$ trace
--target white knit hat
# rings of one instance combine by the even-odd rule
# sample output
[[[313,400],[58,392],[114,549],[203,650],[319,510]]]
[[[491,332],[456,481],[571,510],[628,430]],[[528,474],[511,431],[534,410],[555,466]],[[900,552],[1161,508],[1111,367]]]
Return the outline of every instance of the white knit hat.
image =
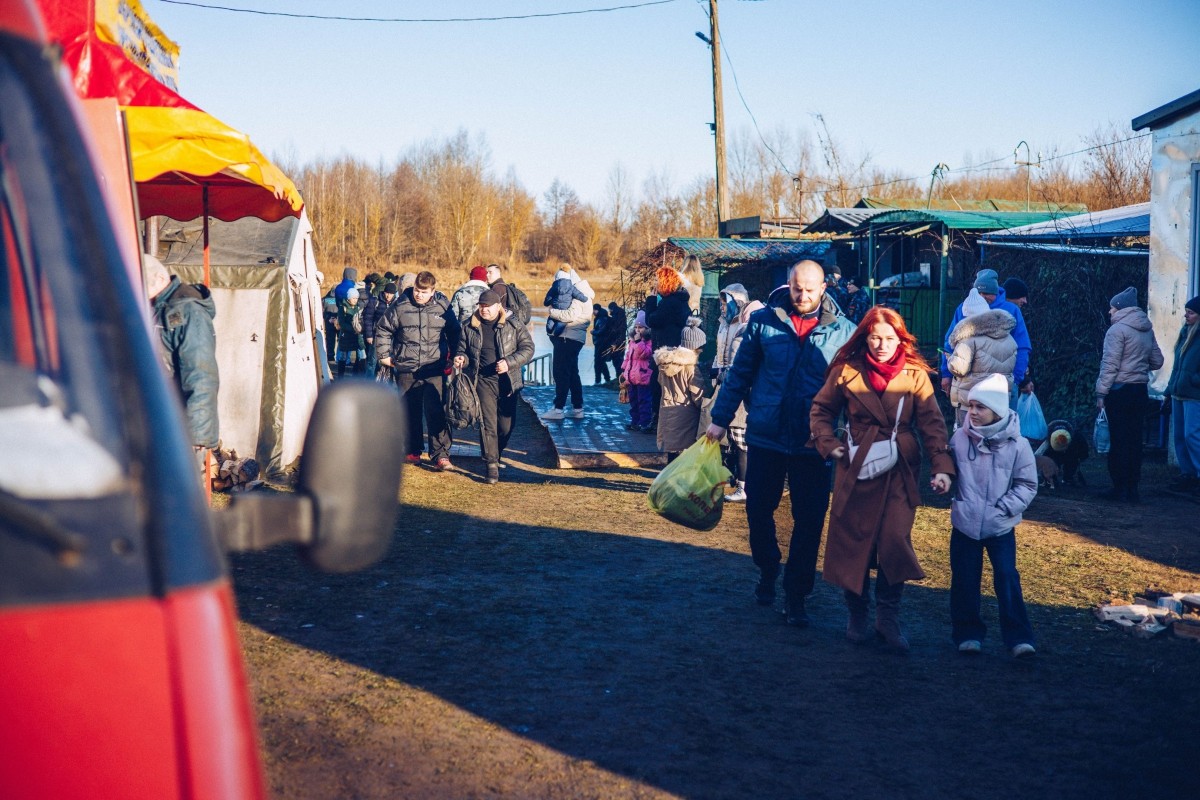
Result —
[[[976,288],[972,288],[966,299],[962,302],[962,309],[964,317],[968,317],[977,314],[983,313],[989,310],[989,306],[987,302]]]
[[[1005,418],[1009,410],[1009,381],[1003,374],[993,373],[972,388],[969,393],[968,400],[973,400],[989,408],[1001,418]]]
[[[157,257],[143,252],[142,257],[148,298],[155,299],[170,283],[171,277],[167,269]]]

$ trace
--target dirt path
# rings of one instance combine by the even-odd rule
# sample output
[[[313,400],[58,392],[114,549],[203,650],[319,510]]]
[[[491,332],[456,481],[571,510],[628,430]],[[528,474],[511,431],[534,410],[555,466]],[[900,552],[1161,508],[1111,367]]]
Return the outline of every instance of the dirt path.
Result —
[[[1014,662],[991,636],[982,657],[964,660],[949,645],[947,510],[922,508],[913,538],[930,577],[907,592],[903,613],[914,651],[905,658],[846,643],[840,595],[821,582],[810,606],[815,625],[805,632],[786,627],[776,612],[754,606],[744,511],[733,506],[717,530],[697,534],[656,518],[644,506],[651,470],[553,471],[544,434],[530,416],[519,422],[510,465],[495,488],[478,482],[478,461],[449,476],[414,469],[406,476],[405,507],[395,543],[383,564],[353,576],[308,573],[287,551],[238,557],[234,572],[272,787],[279,798],[899,797],[1183,797],[1191,761],[1186,733],[1196,721],[1195,678],[1200,645],[1177,640],[1141,641],[1095,626],[1089,606],[1153,583],[1176,590],[1200,588],[1200,506],[1164,495],[1139,508],[1099,505],[1075,490],[1039,499],[1019,536],[1019,560],[1040,651],[1030,662]],[[985,602],[985,620],[996,630],[994,603]]]

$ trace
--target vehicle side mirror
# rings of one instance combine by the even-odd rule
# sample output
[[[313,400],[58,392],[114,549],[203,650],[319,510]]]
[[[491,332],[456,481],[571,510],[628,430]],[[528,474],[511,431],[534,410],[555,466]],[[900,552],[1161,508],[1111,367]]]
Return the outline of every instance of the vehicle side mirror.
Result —
[[[213,514],[223,544],[228,551],[258,550],[283,542],[297,543],[305,560],[325,572],[350,572],[372,565],[386,553],[394,530],[404,458],[405,411],[396,392],[378,383],[349,379],[324,388],[319,394],[309,421],[295,494],[250,493],[236,496],[225,510]]]

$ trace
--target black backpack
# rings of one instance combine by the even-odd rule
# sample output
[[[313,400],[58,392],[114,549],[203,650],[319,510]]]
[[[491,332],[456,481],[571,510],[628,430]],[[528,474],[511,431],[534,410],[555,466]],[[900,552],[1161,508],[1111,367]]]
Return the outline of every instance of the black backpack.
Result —
[[[506,284],[507,288],[507,300],[506,304],[508,309],[522,326],[528,325],[531,318],[531,305],[529,300],[525,293],[520,290],[515,284]]]
[[[448,426],[452,429],[459,430],[477,426],[481,418],[480,405],[474,381],[467,378],[461,369],[455,369],[447,379],[445,393],[445,415]]]

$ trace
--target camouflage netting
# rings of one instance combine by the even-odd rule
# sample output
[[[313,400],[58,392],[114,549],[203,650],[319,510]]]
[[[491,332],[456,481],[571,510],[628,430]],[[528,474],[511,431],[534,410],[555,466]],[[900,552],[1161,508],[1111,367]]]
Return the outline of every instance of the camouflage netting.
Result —
[[[1148,280],[1148,257],[1113,257],[1099,250],[1094,254],[1041,252],[1029,250],[990,252],[986,266],[998,271],[1002,280],[1012,277],[1021,278],[1029,287],[1029,301],[1024,313],[1033,348],[1030,369],[1038,396],[1048,419],[1061,418],[1069,420],[1079,430],[1090,430],[1096,413],[1094,387],[1098,374],[1104,336],[1109,326],[1108,312],[1110,298],[1130,285],[1137,288],[1140,306],[1146,308]],[[1156,331],[1161,347],[1163,343],[1163,332]]]

